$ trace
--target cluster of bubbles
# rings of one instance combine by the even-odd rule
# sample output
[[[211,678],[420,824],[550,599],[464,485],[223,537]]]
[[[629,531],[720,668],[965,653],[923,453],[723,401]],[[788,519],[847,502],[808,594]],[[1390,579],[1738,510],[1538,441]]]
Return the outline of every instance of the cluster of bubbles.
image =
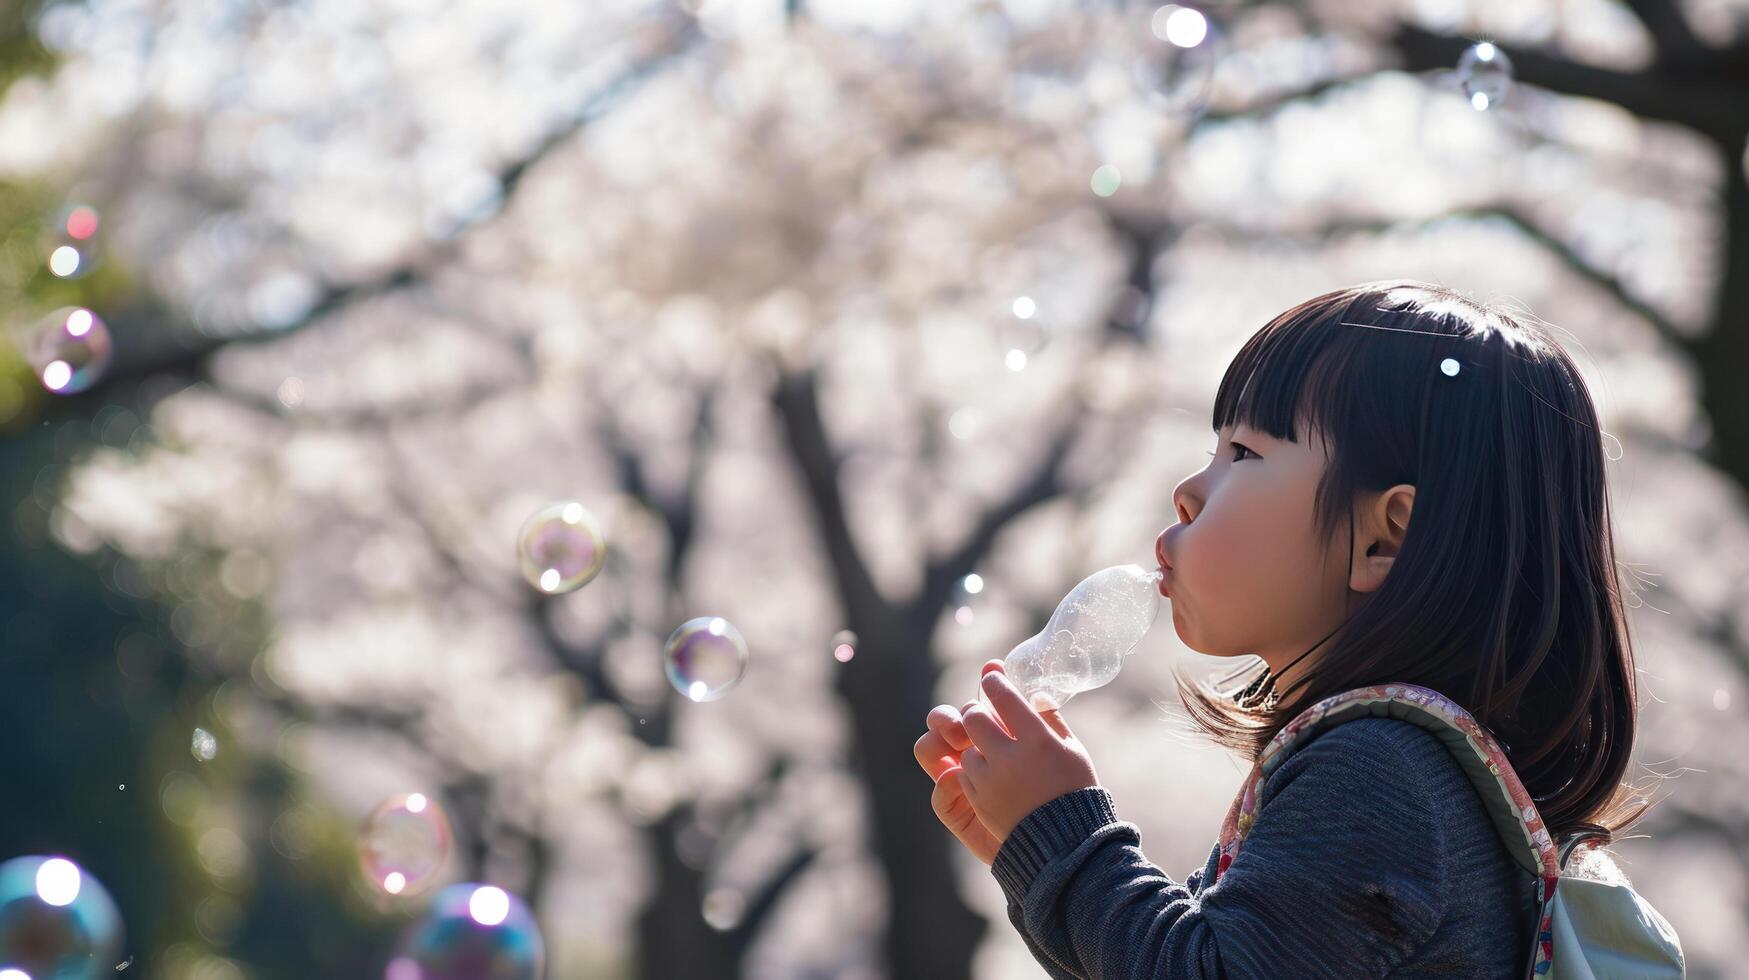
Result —
[[[93,310],[69,305],[38,319],[25,329],[17,345],[45,390],[58,395],[76,394],[93,386],[109,364],[112,347],[110,330]],[[83,278],[95,267],[95,248],[100,216],[94,208],[83,204],[71,204],[63,209],[54,224],[45,252],[45,263],[51,275],[68,280]]]
[[[85,980],[114,975],[122,941],[122,922],[118,908],[101,883],[68,858],[55,856],[24,856],[0,863],[0,980]]]
[[[410,929],[385,971],[385,980],[538,980],[544,968],[544,943],[537,924],[522,899],[495,885],[465,882],[441,889]],[[374,891],[395,899],[409,899],[430,889],[447,863],[453,840],[449,819],[437,801],[421,792],[396,794],[381,802],[366,818],[358,840],[359,869]]]
[[[527,518],[518,534],[519,567],[527,581],[543,594],[554,595],[575,591],[595,579],[604,566],[608,548],[599,522],[589,509],[575,501],[562,501],[545,506]],[[664,647],[665,674],[675,690],[694,702],[720,699],[741,680],[749,664],[749,651],[743,635],[727,620],[719,616],[699,616],[680,625],[669,637]]]

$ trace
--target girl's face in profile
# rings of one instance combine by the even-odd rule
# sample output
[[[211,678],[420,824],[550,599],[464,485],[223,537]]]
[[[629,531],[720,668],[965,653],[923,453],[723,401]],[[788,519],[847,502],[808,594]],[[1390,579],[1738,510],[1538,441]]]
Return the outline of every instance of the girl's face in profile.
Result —
[[[1220,431],[1211,463],[1176,486],[1173,497],[1178,520],[1157,538],[1157,554],[1165,565],[1163,591],[1169,595],[1174,628],[1185,644],[1196,652],[1224,657],[1254,654],[1263,657],[1276,672],[1344,621],[1348,588],[1347,547],[1325,549],[1314,528],[1313,496],[1326,467],[1325,445],[1314,436],[1299,442],[1276,439],[1241,424]]]

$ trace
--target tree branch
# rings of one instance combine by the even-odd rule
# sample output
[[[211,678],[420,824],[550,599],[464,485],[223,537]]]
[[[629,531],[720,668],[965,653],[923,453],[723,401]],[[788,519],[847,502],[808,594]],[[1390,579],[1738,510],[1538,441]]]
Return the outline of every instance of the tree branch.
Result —
[[[1682,14],[1679,3],[1668,0],[1625,0],[1625,4],[1651,36],[1658,51],[1658,61],[1679,60],[1704,47]]]
[[[433,269],[459,247],[458,237],[452,236],[417,260],[408,262],[371,281],[326,285],[313,305],[295,322],[283,328],[233,337],[162,335],[156,345],[117,345],[115,358],[103,379],[89,390],[57,400],[64,411],[75,411],[77,406],[97,406],[113,400],[116,388],[135,377],[161,372],[190,377],[210,376],[210,359],[217,350],[234,344],[270,341],[285,336],[359,300],[426,282]],[[526,154],[503,167],[497,176],[502,190],[495,210],[469,218],[457,231],[463,232],[503,213],[527,172],[589,125],[603,117],[656,72],[691,49],[703,36],[695,18],[678,14],[663,42],[582,100],[572,114],[570,124],[554,132]],[[117,325],[119,334],[146,337],[167,332],[162,330],[130,329],[126,322]]]
[[[820,413],[816,376],[813,370],[783,372],[771,396],[782,422],[792,456],[803,476],[836,578],[849,606],[884,607],[888,605],[877,589],[852,534],[844,502],[836,477],[842,462],[832,447]]]
[[[1688,126],[1723,144],[1741,147],[1741,135],[1749,126],[1749,117],[1742,109],[1749,101],[1749,86],[1733,74],[1685,71],[1681,72],[1659,65],[1648,71],[1629,73],[1586,65],[1537,51],[1510,47],[1496,43],[1513,61],[1516,81],[1564,94],[1612,102],[1635,115]],[[1412,25],[1402,25],[1390,40],[1411,70],[1450,70],[1473,42],[1471,38],[1443,35]]]
[[[1617,276],[1588,262],[1563,241],[1513,204],[1499,203],[1490,205],[1453,210],[1416,220],[1366,219],[1344,219],[1325,223],[1316,230],[1315,237],[1319,243],[1347,234],[1380,234],[1393,231],[1423,229],[1448,220],[1502,220],[1560,259],[1582,278],[1603,289],[1625,308],[1644,319],[1664,341],[1685,354],[1694,355],[1699,341],[1686,335],[1649,304],[1633,295]],[[1234,236],[1262,237],[1256,230],[1226,226],[1221,231]],[[1287,237],[1271,234],[1275,238]]]

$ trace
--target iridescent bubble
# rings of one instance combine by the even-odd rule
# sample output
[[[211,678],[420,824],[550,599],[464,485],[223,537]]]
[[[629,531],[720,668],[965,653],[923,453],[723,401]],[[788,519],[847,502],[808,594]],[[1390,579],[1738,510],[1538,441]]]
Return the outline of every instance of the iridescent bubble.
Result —
[[[1499,106],[1512,86],[1513,66],[1506,54],[1490,42],[1480,42],[1466,49],[1460,58],[1457,68],[1459,83],[1474,109],[1482,111]]]
[[[1141,52],[1131,67],[1135,82],[1151,103],[1166,111],[1190,117],[1200,115],[1208,106],[1215,70],[1226,44],[1217,24],[1197,9],[1185,5],[1169,4],[1153,10],[1145,29],[1139,30],[1137,40]]]
[[[859,640],[856,633],[850,630],[841,630],[834,635],[832,642],[834,657],[840,663],[847,663],[854,657]]]
[[[97,381],[109,362],[112,344],[108,327],[91,310],[78,307],[65,307],[39,321],[24,339],[23,351],[45,388],[55,394],[71,394],[88,389]]]
[[[672,633],[665,646],[665,668],[668,679],[676,690],[695,702],[711,701],[722,697],[741,679],[748,665],[749,652],[742,634],[724,618],[706,616],[688,620]]]
[[[526,520],[517,536],[521,571],[532,585],[548,595],[569,592],[588,584],[600,571],[606,559],[606,543],[598,522],[592,513],[575,500],[553,504],[538,511]]]
[[[540,931],[524,902],[497,886],[466,883],[449,886],[436,895],[431,910],[414,926],[403,945],[401,954],[387,966],[384,980],[538,980],[544,970],[544,945]]]
[[[429,886],[446,861],[452,840],[449,822],[438,804],[421,792],[392,796],[379,805],[366,820],[359,842],[360,866],[365,876],[374,886],[391,895],[415,894]]]
[[[40,980],[89,980],[112,973],[123,938],[120,912],[103,886],[75,863],[63,857],[26,856],[0,864],[0,965]]]

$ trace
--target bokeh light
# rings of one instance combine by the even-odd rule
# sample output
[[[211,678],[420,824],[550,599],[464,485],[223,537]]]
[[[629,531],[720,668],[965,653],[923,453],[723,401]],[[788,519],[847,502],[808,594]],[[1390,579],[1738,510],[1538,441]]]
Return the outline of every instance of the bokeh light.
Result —
[[[848,663],[855,655],[859,639],[856,633],[847,629],[838,631],[832,639],[832,643],[834,658],[841,663]]]
[[[1206,39],[1208,32],[1208,23],[1204,14],[1194,8],[1178,5],[1165,5],[1156,10],[1151,19],[1151,25],[1156,36],[1160,39],[1182,48],[1193,48],[1199,45]]]
[[[58,277],[67,278],[73,277],[80,269],[84,261],[83,257],[78,249],[70,245],[63,245],[56,248],[51,252],[48,262],[48,266],[52,274]]]
[[[592,513],[577,501],[554,503],[538,511],[526,520],[518,535],[518,551],[521,570],[531,585],[548,595],[569,592],[588,584],[600,572],[606,560],[606,543],[598,522]]]
[[[1101,197],[1109,197],[1116,193],[1121,184],[1121,174],[1116,166],[1108,163],[1100,166],[1095,170],[1090,180],[1092,192]]]
[[[452,846],[452,834],[448,817],[436,801],[421,792],[394,795],[377,806],[365,821],[359,840],[360,869],[371,885],[390,895],[412,895],[428,889],[444,866]]]
[[[955,622],[962,626],[968,626],[975,622],[977,605],[986,585],[981,575],[972,573],[965,576],[956,584],[953,596],[949,604],[952,609]]]
[[[218,750],[218,743],[216,737],[210,732],[197,726],[193,731],[191,741],[191,753],[197,761],[210,761],[215,758]]]
[[[696,702],[712,701],[722,697],[740,681],[748,666],[749,650],[741,633],[726,618],[706,616],[688,620],[671,634],[665,646],[665,670],[670,683],[682,695]]]
[[[62,229],[68,237],[80,241],[90,240],[96,233],[99,226],[99,216],[97,211],[90,206],[81,204],[70,207],[65,213],[60,223]]]
[[[84,980],[113,974],[122,941],[122,920],[115,903],[101,884],[73,862],[63,857],[25,856],[0,864],[0,963],[33,978],[60,980]]]
[[[1215,71],[1227,44],[1218,25],[1198,9],[1170,4],[1154,9],[1145,27],[1135,33],[1136,51],[1131,69],[1135,85],[1152,106],[1164,112],[1192,120],[1206,110],[1212,93]]]
[[[543,975],[545,953],[543,938],[533,916],[521,899],[496,886],[464,882],[447,887],[437,894],[429,912],[414,926],[403,944],[402,951],[385,969],[385,980],[536,980]]]

